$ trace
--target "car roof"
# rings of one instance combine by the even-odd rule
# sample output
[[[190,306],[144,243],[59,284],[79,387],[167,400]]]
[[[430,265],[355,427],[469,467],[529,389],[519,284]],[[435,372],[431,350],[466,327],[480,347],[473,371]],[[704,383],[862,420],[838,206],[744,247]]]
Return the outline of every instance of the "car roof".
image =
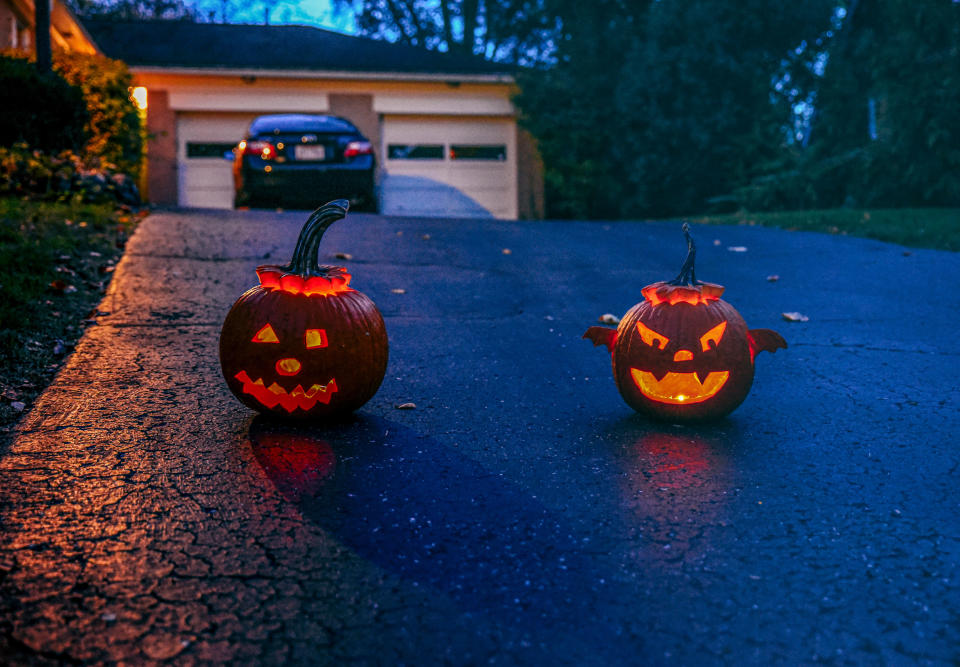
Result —
[[[333,132],[350,133],[358,133],[357,128],[347,120],[335,116],[308,114],[273,114],[258,117],[254,119],[249,128],[250,135],[296,132],[314,132],[329,133]]]

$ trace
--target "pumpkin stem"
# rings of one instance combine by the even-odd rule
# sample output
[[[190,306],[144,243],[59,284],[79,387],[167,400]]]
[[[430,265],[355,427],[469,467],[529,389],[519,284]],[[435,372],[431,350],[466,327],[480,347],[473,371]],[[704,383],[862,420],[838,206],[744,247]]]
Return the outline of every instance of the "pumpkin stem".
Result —
[[[319,267],[318,258],[319,245],[326,230],[336,221],[344,218],[349,207],[349,201],[341,199],[327,203],[315,210],[310,216],[301,231],[296,244],[291,262],[284,270],[303,276],[319,275],[323,273]]]
[[[699,284],[695,277],[695,265],[696,247],[692,237],[689,232],[689,224],[685,222],[682,226],[682,230],[687,242],[687,255],[679,273],[677,277],[668,283],[671,285],[686,285],[695,286]]]

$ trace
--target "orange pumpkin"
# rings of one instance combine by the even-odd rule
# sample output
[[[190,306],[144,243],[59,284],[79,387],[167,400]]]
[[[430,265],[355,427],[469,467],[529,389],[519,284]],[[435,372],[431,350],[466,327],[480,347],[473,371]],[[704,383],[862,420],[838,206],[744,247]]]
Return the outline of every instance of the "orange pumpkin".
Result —
[[[655,418],[674,421],[697,421],[717,418],[728,414],[741,404],[751,388],[754,375],[754,358],[758,352],[787,348],[781,335],[769,329],[749,329],[735,308],[720,298],[724,290],[723,286],[696,281],[694,270],[696,247],[685,223],[683,229],[688,244],[688,255],[677,279],[651,284],[641,291],[646,300],[631,307],[615,330],[604,327],[590,327],[583,336],[598,345],[606,345],[611,353],[615,382],[625,402],[639,412]]]
[[[317,258],[321,238],[329,225],[347,215],[348,201],[338,200],[316,209],[302,229],[290,264],[285,266],[261,266],[256,270],[261,284],[245,292],[233,306],[225,319],[220,336],[220,358],[222,371],[229,388],[240,401],[259,412],[298,417],[330,417],[347,413],[360,407],[374,395],[381,384],[387,366],[388,340],[382,316],[369,298],[349,286],[351,277],[344,267],[318,265]]]

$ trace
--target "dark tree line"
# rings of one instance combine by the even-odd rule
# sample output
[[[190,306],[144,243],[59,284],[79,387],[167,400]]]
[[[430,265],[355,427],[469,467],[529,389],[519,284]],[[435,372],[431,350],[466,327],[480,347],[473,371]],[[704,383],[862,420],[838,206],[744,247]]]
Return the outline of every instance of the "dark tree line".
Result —
[[[635,217],[662,216],[743,207],[762,209],[856,206],[960,205],[960,1],[933,0],[601,0],[339,0],[357,13],[359,27],[366,34],[433,48],[472,53],[527,67],[519,74],[522,91],[517,100],[523,123],[536,137],[545,161],[549,212],[553,216]]]

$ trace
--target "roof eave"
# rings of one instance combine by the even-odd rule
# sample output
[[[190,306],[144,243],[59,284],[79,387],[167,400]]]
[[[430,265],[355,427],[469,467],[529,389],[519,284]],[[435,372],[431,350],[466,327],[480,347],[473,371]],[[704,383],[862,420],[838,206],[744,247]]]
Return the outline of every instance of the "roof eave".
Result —
[[[285,78],[296,79],[326,79],[380,81],[429,82],[497,84],[515,84],[515,76],[507,73],[449,73],[321,70],[248,69],[240,68],[194,67],[147,65],[132,65],[128,68],[135,74],[156,74]]]

